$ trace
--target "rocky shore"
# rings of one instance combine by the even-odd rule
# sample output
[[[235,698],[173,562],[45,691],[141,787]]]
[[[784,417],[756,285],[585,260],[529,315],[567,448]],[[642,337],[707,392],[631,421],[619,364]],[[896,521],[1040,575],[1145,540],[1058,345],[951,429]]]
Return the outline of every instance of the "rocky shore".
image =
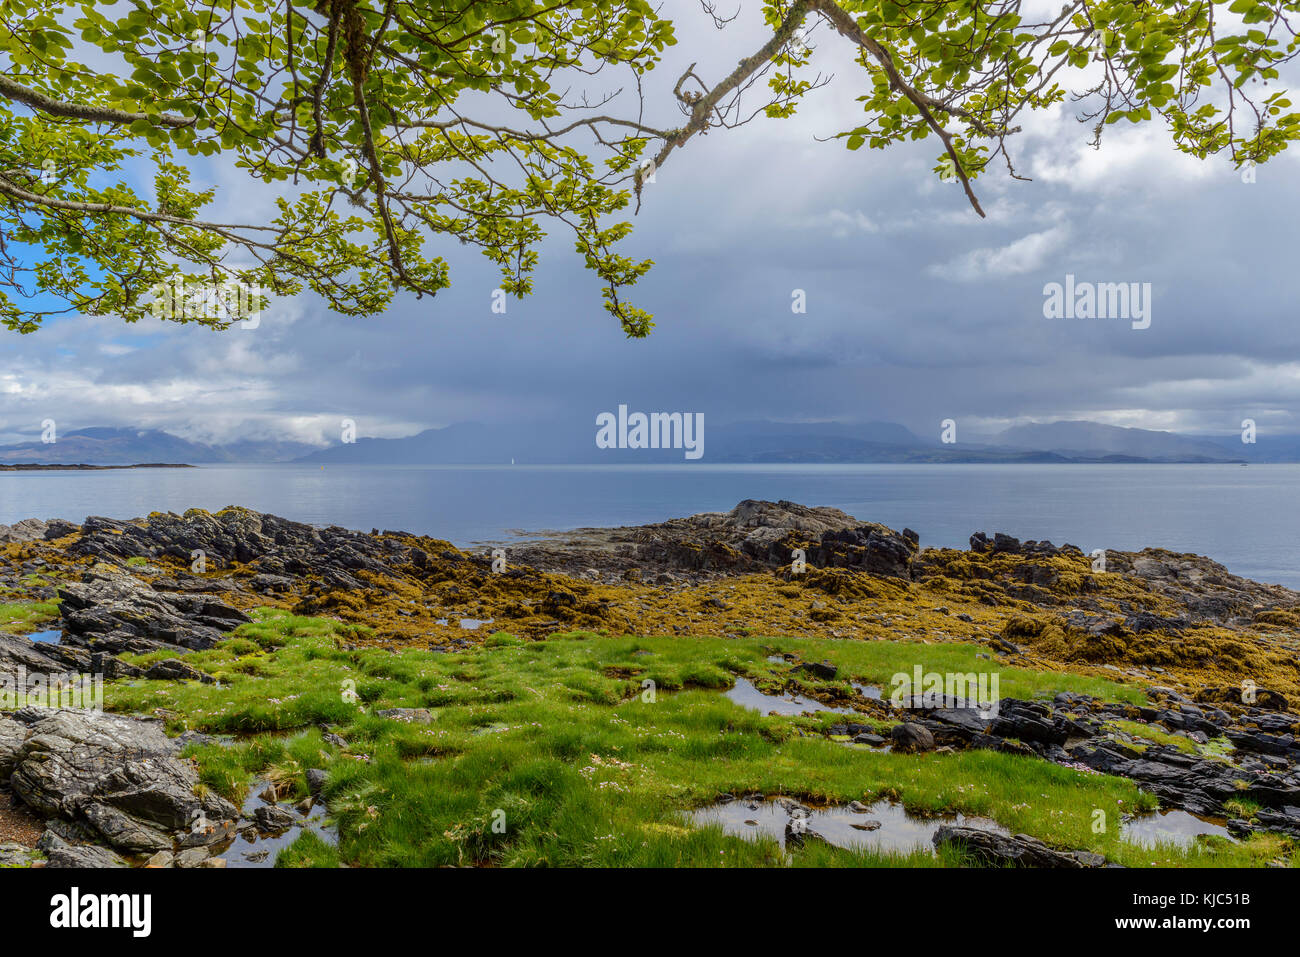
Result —
[[[346,648],[459,652],[504,634],[530,642],[562,634],[742,637],[770,635],[851,641],[976,645],[988,668],[1095,677],[1140,689],[1142,704],[1065,691],[1034,699],[1002,698],[993,714],[962,701],[856,695],[835,667],[793,657],[764,677],[765,689],[851,707],[863,717],[822,729],[830,738],[890,741],[900,755],[989,750],[1130,780],[1168,807],[1225,820],[1233,834],[1300,835],[1300,718],[1291,707],[1300,694],[1300,593],[1236,577],[1208,558],[1153,549],[1106,552],[1103,572],[1079,548],[975,532],[968,550],[925,548],[916,533],[861,521],[835,509],[746,500],[733,509],[633,528],[582,529],[496,551],[467,552],[440,540],[398,532],[319,528],[244,509],[156,513],[138,520],[28,521],[0,528],[0,581],[6,602],[58,609],[45,625],[59,640],[32,641],[21,626],[0,629],[0,675],[96,674],[108,682],[212,684],[218,679],[185,656],[212,649],[266,608],[358,626]],[[285,826],[269,811],[250,821],[234,803],[200,786],[195,763],[180,751],[204,735],[168,736],[168,714],[109,714],[82,707],[0,707],[0,787],[46,827],[36,846],[0,844],[0,864],[39,859],[47,866],[222,866],[221,852],[242,829]],[[1094,857],[953,830],[944,834],[982,861],[1092,867]]]

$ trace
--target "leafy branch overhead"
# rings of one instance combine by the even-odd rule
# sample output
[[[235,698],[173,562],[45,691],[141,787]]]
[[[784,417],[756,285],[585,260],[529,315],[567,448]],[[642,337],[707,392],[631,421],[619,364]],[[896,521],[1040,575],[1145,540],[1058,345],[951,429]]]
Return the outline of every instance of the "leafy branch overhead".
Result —
[[[674,38],[674,24],[646,1],[446,0],[136,0],[110,5],[43,0],[0,0],[0,322],[27,333],[55,313],[112,314],[133,321],[150,312],[154,289],[179,279],[242,283],[275,298],[310,289],[342,315],[382,313],[398,291],[434,295],[451,281],[438,249],[444,237],[477,247],[501,269],[506,293],[529,294],[545,230],[563,230],[603,287],[605,306],[630,337],[648,334],[652,318],[623,295],[652,265],[618,251],[631,226],[617,215],[651,197],[642,187],[697,135],[741,125],[758,116],[786,117],[828,78],[810,72],[816,42],[850,44],[862,72],[840,81],[858,84],[863,112],[835,133],[852,150],[935,136],[942,152],[936,172],[959,179],[973,208],[982,215],[973,182],[996,159],[1017,177],[1010,147],[1024,113],[1069,102],[1099,142],[1107,123],[1164,120],[1178,148],[1199,158],[1226,152],[1237,165],[1265,162],[1297,137],[1300,118],[1275,82],[1298,48],[1292,24],[1300,0],[1073,0],[1048,18],[1025,15],[1019,0],[768,0],[763,8],[769,35],[738,65],[697,63],[664,79],[654,72]],[[242,177],[274,200],[274,216],[230,222],[204,214],[217,193],[191,183],[203,174],[237,197]],[[733,20],[705,0],[706,23],[723,30]]]

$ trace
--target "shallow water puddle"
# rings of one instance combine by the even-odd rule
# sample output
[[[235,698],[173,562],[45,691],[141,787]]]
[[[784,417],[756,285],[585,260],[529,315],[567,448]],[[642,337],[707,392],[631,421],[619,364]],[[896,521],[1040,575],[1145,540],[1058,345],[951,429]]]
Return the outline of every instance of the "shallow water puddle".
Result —
[[[282,801],[279,805],[294,815],[295,822],[286,829],[276,832],[263,832],[254,826],[245,827],[228,846],[220,850],[214,849],[214,855],[226,858],[226,868],[273,868],[280,851],[292,844],[306,828],[334,847],[338,840],[336,829],[325,824],[325,805],[317,800],[305,815],[293,805]],[[267,781],[257,781],[251,787],[242,809],[245,818],[252,818],[257,809],[272,804],[260,796],[267,788]]]
[[[860,694],[867,698],[877,700],[883,700],[883,693],[881,687],[874,685],[865,685],[858,682],[851,682],[852,687]],[[793,664],[798,659],[788,659],[782,654],[773,654],[766,657],[767,663],[780,664]]]
[[[848,849],[908,853],[919,851],[934,852],[933,837],[938,828],[945,824],[954,824],[1007,834],[1007,830],[989,819],[953,815],[925,818],[909,815],[902,805],[882,800],[857,812],[845,807],[808,809],[804,824],[793,824],[796,828],[805,826],[810,833],[804,840],[815,840],[815,834],[834,846]],[[726,834],[754,839],[760,836],[771,837],[785,847],[788,825],[797,820],[780,800],[766,799],[759,801],[740,799],[695,810],[689,815],[696,825],[720,824]]]
[[[1227,829],[1225,820],[1196,815],[1182,810],[1166,809],[1155,813],[1138,816],[1123,823],[1121,833],[1122,840],[1148,848],[1154,848],[1161,844],[1172,844],[1184,848],[1193,846],[1200,835],[1213,835],[1235,840]]]
[[[483,620],[468,618],[462,618],[458,620],[459,628],[466,630],[476,630],[484,625],[493,623],[494,619]],[[446,618],[440,618],[436,620],[436,624],[443,625],[450,625],[450,620]]]
[[[767,714],[775,710],[778,714],[790,716],[798,715],[808,712],[829,712],[856,715],[856,711],[851,708],[829,706],[812,699],[796,695],[786,696],[768,695],[758,690],[748,679],[737,677],[734,686],[725,693],[725,697],[737,704]]]
[[[22,636],[34,642],[59,644],[61,640],[62,634],[62,630],[43,630]]]

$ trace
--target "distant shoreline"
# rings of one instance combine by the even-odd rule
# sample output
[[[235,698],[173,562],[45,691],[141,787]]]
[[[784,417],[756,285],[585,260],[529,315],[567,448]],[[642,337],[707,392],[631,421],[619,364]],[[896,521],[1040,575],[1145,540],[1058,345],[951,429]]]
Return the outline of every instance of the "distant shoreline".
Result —
[[[461,462],[360,462],[344,461],[323,463],[303,460],[273,461],[216,461],[197,464],[181,463],[147,463],[119,465],[21,463],[17,464],[0,464],[0,471],[60,471],[150,469],[197,469],[217,467],[289,467],[312,468],[338,467],[440,469],[619,469],[668,468],[695,469],[748,467],[758,469],[777,467],[797,468],[887,466],[1091,466],[1194,466],[1297,465],[1300,461],[1248,462],[1241,460],[1165,460],[1128,457],[1068,459],[1003,460],[984,458],[933,460],[834,460],[810,461],[717,459],[692,462],[669,461],[543,462],[506,463],[495,461]]]
[[[194,468],[195,466],[187,464],[165,463],[146,463],[126,465],[55,464],[29,463],[21,464],[0,464],[0,471],[67,471],[139,469],[169,469]]]

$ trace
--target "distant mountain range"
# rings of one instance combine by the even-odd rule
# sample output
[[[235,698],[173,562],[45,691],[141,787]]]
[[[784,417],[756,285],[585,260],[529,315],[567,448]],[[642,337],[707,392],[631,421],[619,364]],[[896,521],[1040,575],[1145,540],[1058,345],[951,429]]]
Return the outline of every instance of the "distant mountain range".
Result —
[[[1234,462],[1251,458],[1230,444],[1165,432],[1112,427],[1089,422],[1066,422],[1016,427],[980,442],[942,443],[938,436],[926,439],[895,423],[873,422],[863,424],[819,423],[796,424],[756,421],[706,427],[703,461],[717,463],[879,463]],[[597,449],[594,426],[542,429],[535,426],[494,426],[463,424],[429,430],[402,439],[363,439],[310,453],[303,461],[325,464],[439,464],[515,462],[522,464],[674,462],[686,460],[683,451],[675,449]]]
[[[705,427],[702,463],[1167,463],[1300,462],[1300,436],[1263,436],[1254,444],[1243,444],[1238,436],[1208,437],[1104,425],[1083,420],[1017,426],[975,442],[942,443],[937,436],[926,439],[895,423],[785,423],[755,421]],[[683,449],[604,449],[596,447],[594,424],[520,425],[457,424],[395,439],[362,438],[352,443],[320,448],[301,442],[244,440],[222,445],[198,444],[158,430],[88,428],[59,435],[56,443],[31,442],[0,447],[0,464],[28,463],[117,465],[141,462],[193,463],[426,464],[617,464],[687,462]]]
[[[1137,459],[1150,462],[1194,462],[1241,461],[1247,457],[1239,450],[1244,447],[1237,436],[1237,449],[1212,440],[1167,432],[1109,426],[1087,421],[1064,421],[1047,424],[1031,424],[1013,427],[999,433],[994,440],[996,445],[1010,448],[1045,450],[1076,460],[1110,460]]]
[[[244,440],[224,445],[210,445],[192,442],[163,431],[114,428],[88,428],[55,435],[57,441],[47,444],[37,441],[0,447],[0,463],[12,464],[25,463],[121,465],[145,462],[201,464],[224,463],[258,463],[288,461],[310,453],[316,446],[298,442]]]

